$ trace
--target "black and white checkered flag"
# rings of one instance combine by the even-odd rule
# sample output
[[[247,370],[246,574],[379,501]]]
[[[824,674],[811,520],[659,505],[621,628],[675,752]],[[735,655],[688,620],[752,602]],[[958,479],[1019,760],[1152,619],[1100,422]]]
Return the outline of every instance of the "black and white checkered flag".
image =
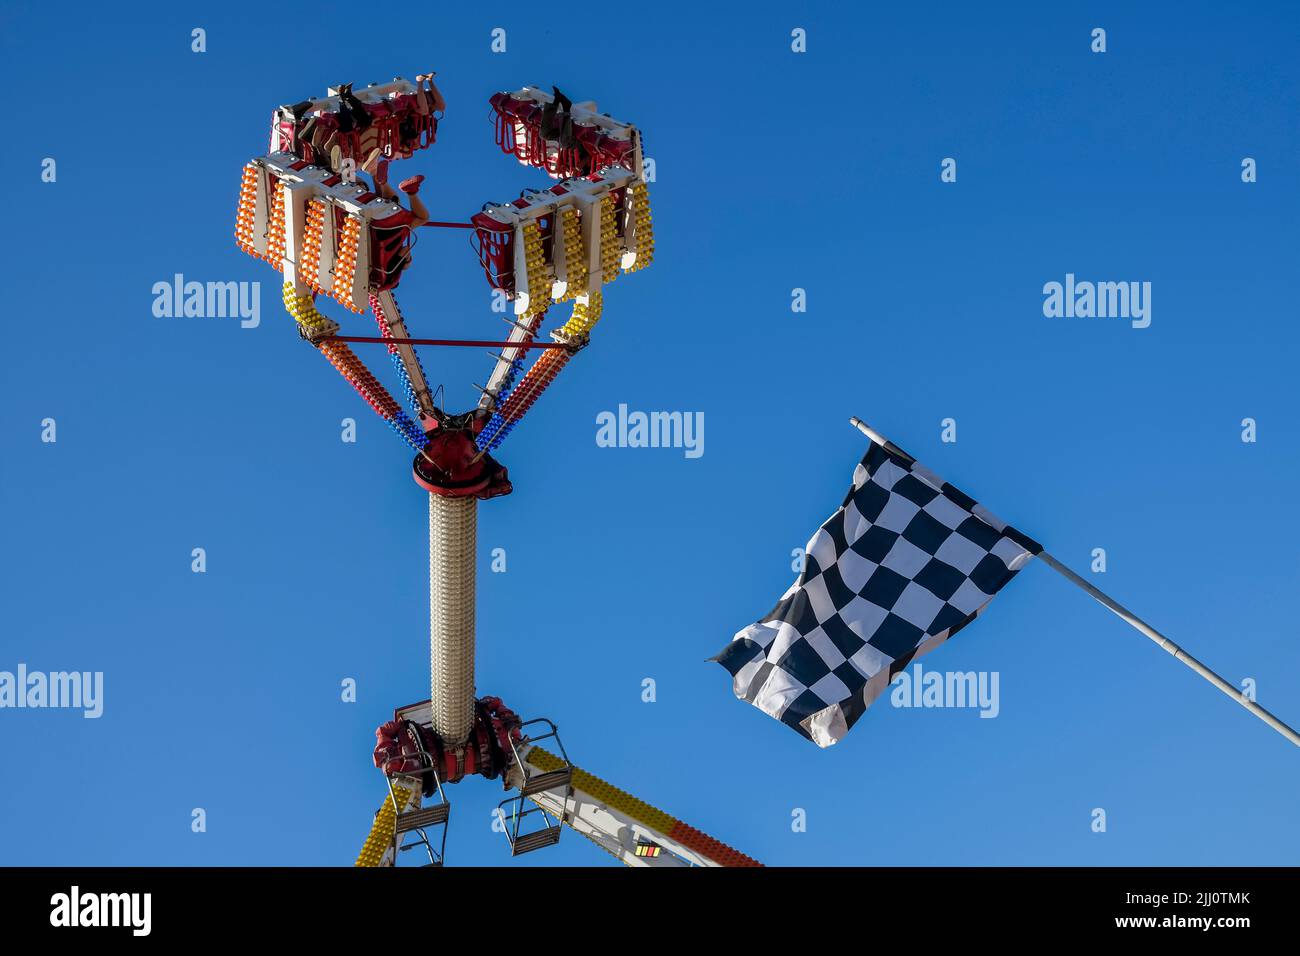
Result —
[[[734,676],[734,693],[825,748],[841,739],[899,671],[971,622],[992,598],[1042,548],[893,446],[873,443],[854,473],[852,486],[839,510],[822,525],[807,545],[804,571],[767,617],[739,632],[716,659]]]

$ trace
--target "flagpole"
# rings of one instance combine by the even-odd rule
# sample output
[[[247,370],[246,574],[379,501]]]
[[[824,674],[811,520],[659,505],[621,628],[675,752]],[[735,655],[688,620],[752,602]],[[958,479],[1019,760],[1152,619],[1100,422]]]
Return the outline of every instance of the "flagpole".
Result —
[[[1183,649],[1045,551],[1036,555],[1048,566],[1084,591],[1135,629],[1147,637],[1228,696],[1236,701],[1295,745],[1300,746],[1300,734],[1281,720],[1262,707]],[[890,450],[899,449],[859,419],[853,416],[849,421],[872,441]]]

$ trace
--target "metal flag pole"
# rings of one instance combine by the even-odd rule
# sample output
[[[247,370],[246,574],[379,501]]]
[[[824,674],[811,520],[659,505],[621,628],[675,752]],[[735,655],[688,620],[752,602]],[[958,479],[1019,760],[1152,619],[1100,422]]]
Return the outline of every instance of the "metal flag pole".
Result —
[[[1220,676],[1116,601],[1097,588],[1045,551],[1036,555],[1048,566],[1076,585],[1127,623],[1267,724],[1295,745],[1300,746],[1300,734],[1281,720],[1237,689]],[[906,459],[911,457],[858,418],[852,417],[849,422],[872,441],[891,451],[899,453]]]

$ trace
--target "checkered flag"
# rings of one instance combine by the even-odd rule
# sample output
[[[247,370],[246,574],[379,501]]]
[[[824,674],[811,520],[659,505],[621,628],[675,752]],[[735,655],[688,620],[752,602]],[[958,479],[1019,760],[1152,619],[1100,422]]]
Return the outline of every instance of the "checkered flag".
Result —
[[[974,620],[992,598],[1042,548],[888,442],[884,447],[874,442],[853,474],[853,484],[840,508],[820,528],[806,546],[805,570],[768,615],[741,631],[715,659],[733,675],[735,694],[825,748],[842,738],[899,671]]]

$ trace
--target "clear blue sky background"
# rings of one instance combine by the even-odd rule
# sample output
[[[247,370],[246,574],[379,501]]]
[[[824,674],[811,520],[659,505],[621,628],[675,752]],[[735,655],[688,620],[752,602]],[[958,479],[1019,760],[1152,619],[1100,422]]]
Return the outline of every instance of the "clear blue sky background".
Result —
[[[547,180],[496,152],[485,100],[495,90],[551,82],[643,127],[655,163],[656,265],[611,287],[595,339],[501,449],[517,491],[480,507],[479,690],[558,721],[575,762],[770,864],[1293,864],[1300,853],[1295,749],[1043,566],[1030,566],[972,627],[924,664],[1001,673],[1001,716],[876,705],[841,744],[824,753],[731,695],[728,674],[704,660],[772,604],[793,578],[790,555],[839,502],[865,441],[846,422],[856,413],[1081,571],[1103,546],[1110,568],[1097,582],[1235,682],[1253,676],[1262,703],[1300,723],[1300,654],[1295,637],[1300,434],[1295,397],[1300,25],[1292,4],[1013,4],[995,10],[885,4],[606,5],[565,27],[547,6],[270,4],[16,4],[0,13],[6,95],[6,356],[0,428],[3,528],[0,669],[103,670],[106,714],[0,710],[0,864],[351,864],[384,788],[370,761],[373,728],[397,705],[427,696],[426,499],[409,477],[410,454],[298,335],[279,307],[278,274],[232,244],[240,166],[264,150],[270,110],[347,80],[361,84],[436,68],[450,106],[436,147],[394,170],[424,173],[434,216],[457,219]],[[399,295],[415,334],[488,338],[504,331],[464,234],[428,231]],[[1065,277],[1152,282],[1153,325],[1044,318],[1041,287]],[[705,453],[596,447],[595,416],[618,407],[705,412]],[[262,282],[262,322],[153,317],[151,286],[180,272],[188,279]],[[451,864],[509,863],[505,840],[488,825],[498,785],[480,781],[454,789]],[[427,350],[424,363],[456,409],[472,403],[487,357]],[[559,847],[513,864],[608,865],[605,855],[570,833]],[[338,440],[344,416],[360,423],[355,446]],[[958,183],[939,182],[942,158],[958,159]],[[1242,157],[1258,160],[1259,183],[1240,182]],[[42,418],[58,420],[58,444],[40,443]],[[508,53],[491,54],[489,31],[508,30]],[[791,28],[808,30],[808,53],[790,52]],[[41,158],[58,159],[57,183],[40,182]],[[1095,26],[1108,30],[1108,53],[1088,51]],[[489,573],[494,547],[507,549],[508,573]],[[1258,419],[1258,443],[1240,441],[1242,418]],[[190,573],[193,547],[207,549],[208,573]],[[958,420],[958,443],[940,443],[943,418]],[[207,29],[208,53],[189,51],[194,26]],[[792,288],[807,289],[808,312],[791,313]],[[208,833],[191,833],[192,808],[207,810]],[[1108,811],[1108,833],[1090,832],[1094,807]],[[357,703],[339,701],[346,677],[359,684]],[[657,681],[657,703],[640,700],[645,677]],[[385,355],[364,352],[392,385]]]

